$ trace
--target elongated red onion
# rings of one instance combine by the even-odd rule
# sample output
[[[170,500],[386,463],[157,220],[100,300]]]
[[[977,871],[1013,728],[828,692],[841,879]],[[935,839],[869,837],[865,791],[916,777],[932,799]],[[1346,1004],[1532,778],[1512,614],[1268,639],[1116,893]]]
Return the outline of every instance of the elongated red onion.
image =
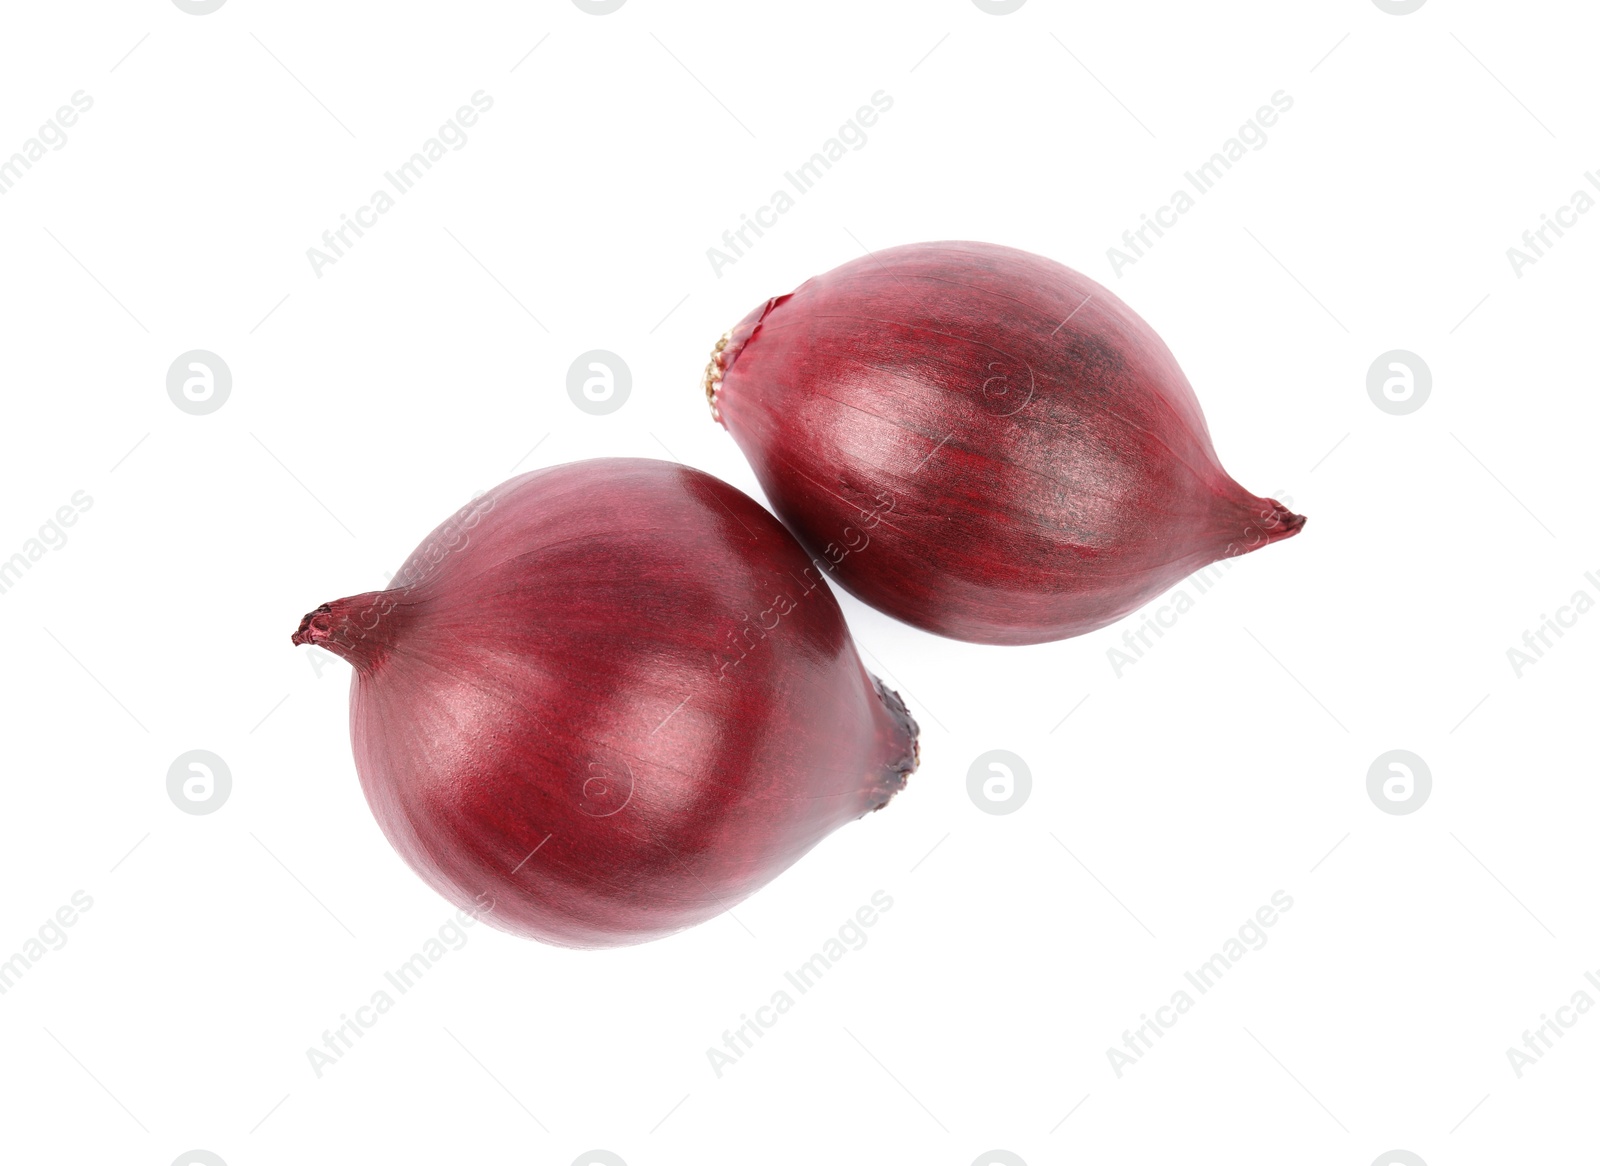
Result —
[[[370,807],[393,846],[428,883],[461,908],[493,902],[486,919],[509,932],[575,948],[620,945],[656,938],[711,918],[760,888],[839,826],[885,805],[916,766],[916,727],[899,698],[864,670],[822,571],[768,512],[740,491],[700,471],[647,459],[601,459],[536,471],[501,484],[439,526],[406,562],[391,589],[327,603],[306,616],[292,640],[326,648],[352,663],[351,728],[357,769]]]
[[[704,381],[713,412],[742,448],[777,514],[844,587],[869,604],[908,623],[958,639],[1017,645],[1059,639],[1099,628],[1134,610],[1205,564],[1289,537],[1306,521],[1280,504],[1245,491],[1221,468],[1193,391],[1168,349],[1148,325],[1104,287],[1058,263],[1009,248],[967,241],[906,245],[853,260],[754,310],[718,343]]]

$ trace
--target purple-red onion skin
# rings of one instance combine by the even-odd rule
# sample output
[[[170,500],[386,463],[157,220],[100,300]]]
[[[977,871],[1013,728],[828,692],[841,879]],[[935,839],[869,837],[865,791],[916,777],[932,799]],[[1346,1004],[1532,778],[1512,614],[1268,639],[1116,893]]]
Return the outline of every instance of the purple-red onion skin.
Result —
[[[1140,317],[1099,284],[1054,261],[982,242],[943,242],[896,247],[849,262],[754,310],[725,339],[707,372],[713,411],[747,456],[773,508],[813,555],[831,562],[835,580],[868,604],[913,625],[957,639],[1024,645],[1083,634],[1127,615],[1207,563],[1289,537],[1305,522],[1282,505],[1244,490],[1221,468],[1194,392],[1165,344]]]
[[[385,835],[409,864],[450,901],[513,933],[575,948],[630,944],[664,936],[720,914],[769,881],[839,826],[887,803],[915,766],[915,727],[899,700],[865,673],[823,573],[768,511],[732,487],[694,469],[645,459],[601,459],[535,471],[502,484],[435,530],[396,576],[394,589],[328,604],[307,616],[295,640],[333,649],[354,664],[350,727],[363,791]]]

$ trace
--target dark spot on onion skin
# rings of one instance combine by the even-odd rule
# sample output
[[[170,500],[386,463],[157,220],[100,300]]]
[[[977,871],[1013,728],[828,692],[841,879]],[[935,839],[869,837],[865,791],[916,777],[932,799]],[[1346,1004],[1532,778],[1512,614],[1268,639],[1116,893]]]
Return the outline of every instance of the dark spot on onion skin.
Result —
[[[1069,382],[1077,390],[1103,391],[1126,380],[1129,373],[1128,363],[1122,352],[1110,343],[1107,338],[1091,332],[1073,332],[1063,346],[1063,354],[1073,375]]]

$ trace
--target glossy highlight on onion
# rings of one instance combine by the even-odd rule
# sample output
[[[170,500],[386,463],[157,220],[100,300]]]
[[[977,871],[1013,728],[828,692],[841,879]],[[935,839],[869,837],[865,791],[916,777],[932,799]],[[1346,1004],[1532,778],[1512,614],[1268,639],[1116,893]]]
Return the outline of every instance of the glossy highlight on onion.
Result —
[[[1065,266],[1026,252],[984,243],[942,242],[901,246],[855,259],[754,310],[718,342],[704,379],[711,410],[743,450],[775,511],[814,556],[829,563],[835,580],[866,603],[915,626],[954,638],[992,644],[1038,643],[1083,634],[1127,615],[1210,561],[1249,552],[1297,533],[1305,518],[1236,484],[1218,461],[1196,396],[1168,348],[1146,323],[1107,289]]]
[[[407,560],[391,588],[325,604],[306,616],[292,640],[323,647],[352,663],[351,729],[357,770],[369,805],[390,842],[419,875],[459,908],[492,904],[484,918],[502,930],[570,947],[617,946],[658,938],[714,917],[764,885],[840,826],[888,803],[916,766],[916,727],[898,696],[865,672],[819,566],[762,506],[718,479],[687,467],[644,459],[597,459],[526,473],[486,493],[438,527]]]

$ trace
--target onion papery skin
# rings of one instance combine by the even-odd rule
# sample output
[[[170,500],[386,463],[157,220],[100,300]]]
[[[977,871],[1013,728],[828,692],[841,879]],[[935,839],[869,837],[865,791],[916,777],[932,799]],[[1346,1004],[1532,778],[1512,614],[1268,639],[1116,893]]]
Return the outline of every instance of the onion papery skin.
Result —
[[[1167,347],[1146,323],[1107,289],[1061,264],[1021,251],[984,243],[942,242],[900,246],[849,262],[755,309],[718,343],[705,377],[712,411],[744,451],[773,509],[812,553],[833,563],[833,578],[865,603],[918,627],[957,639],[994,644],[1029,644],[1084,634],[1134,611],[1203,565],[1290,537],[1306,521],[1279,503],[1247,492],[1222,469],[1193,390]]]
[[[865,672],[822,571],[768,511],[731,486],[692,468],[646,459],[599,459],[526,473],[479,497],[432,533],[395,576],[395,587],[323,605],[305,617],[293,641],[326,647],[352,663],[351,732],[361,786],[380,827],[406,862],[447,899],[511,933],[569,947],[619,946],[662,937],[720,914],[772,879],[839,826],[885,805],[916,766],[916,727],[899,698]]]

